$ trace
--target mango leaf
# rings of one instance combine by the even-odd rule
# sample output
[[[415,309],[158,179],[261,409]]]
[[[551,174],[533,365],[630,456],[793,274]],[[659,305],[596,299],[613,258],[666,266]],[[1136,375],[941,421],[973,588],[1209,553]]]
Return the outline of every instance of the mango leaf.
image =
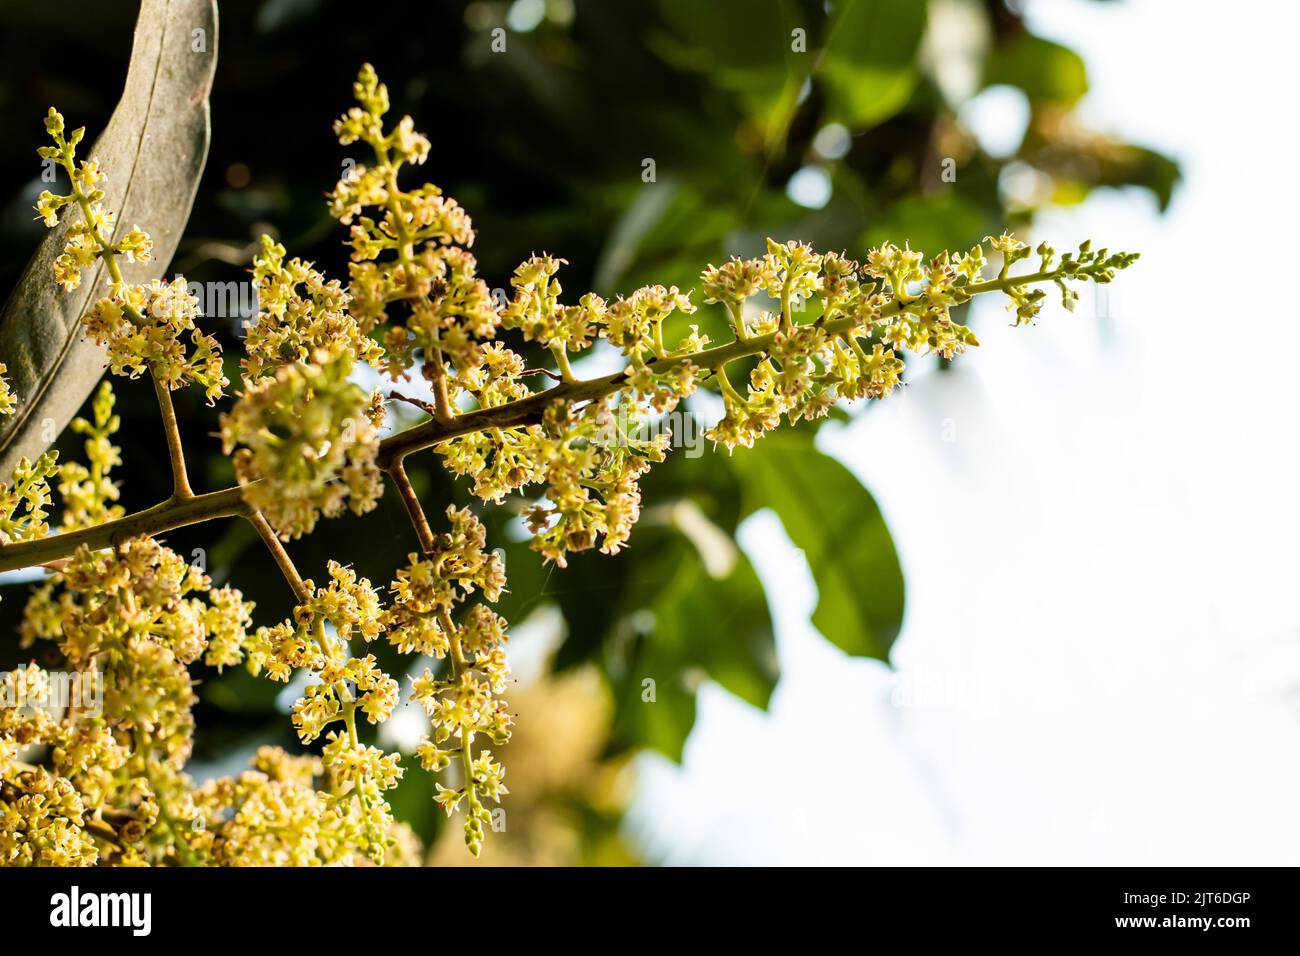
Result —
[[[161,276],[172,258],[187,221],[206,158],[209,139],[209,93],[216,61],[217,19],[215,0],[142,0],[124,92],[111,118],[89,153],[107,175],[105,206],[116,214],[119,231],[139,224],[154,240],[152,262],[122,265],[129,282],[146,282]],[[76,214],[66,214],[62,223],[47,234],[0,312],[0,357],[19,402],[15,413],[0,422],[0,475],[9,475],[20,457],[33,458],[48,447],[88,396],[105,368],[104,351],[81,335],[80,317],[105,290],[103,262],[84,273],[80,287],[68,293],[56,287],[49,266],[63,248],[67,229]],[[34,118],[32,161],[36,169],[35,144],[43,132]],[[76,116],[67,116],[70,127],[81,125]]]
[[[928,196],[908,196],[890,207],[883,216],[875,218],[863,234],[859,244],[866,248],[877,246],[898,236],[907,236],[911,246],[932,255],[943,249],[965,249],[980,241],[983,237],[1001,227],[980,205],[956,192],[950,191]]]
[[[901,626],[904,607],[904,583],[900,565],[888,528],[872,496],[843,464],[814,448],[810,431],[789,429],[765,436],[753,449],[737,449],[731,459],[743,485],[747,513],[768,506],[777,514],[794,545],[802,550],[818,589],[818,603],[811,621],[825,637],[849,654],[885,660]]]
[[[841,0],[830,23],[818,71],[828,92],[828,116],[852,128],[867,128],[893,116],[906,104],[918,80],[916,57],[925,30],[927,5],[919,0]]]
[[[727,575],[715,578],[706,572],[694,550],[681,553],[673,586],[660,604],[654,607],[656,643],[675,650],[682,664],[701,668],[713,680],[739,698],[760,709],[766,709],[778,675],[772,622],[761,582],[747,558],[737,548],[735,564]]]
[[[608,674],[615,702],[615,716],[610,741],[615,748],[642,748],[654,750],[674,761],[680,762],[686,740],[695,722],[696,711],[695,688],[683,680],[671,655],[646,637],[640,637],[627,650],[627,668],[616,676]]]
[[[613,687],[616,706],[613,734],[616,744],[647,746],[677,761],[695,719],[695,694],[702,680],[709,678],[755,707],[767,708],[777,675],[772,623],[761,582],[745,555],[736,548],[730,567],[707,569],[695,547],[683,535],[659,529],[640,543],[645,549],[640,564],[629,572],[617,624],[606,649],[604,665]]]
[[[1021,33],[1009,39],[988,58],[985,79],[985,85],[1008,84],[1019,88],[1033,101],[1045,101],[1072,105],[1088,91],[1087,70],[1082,58],[1070,48],[1028,33]]]
[[[766,151],[770,154],[783,143],[810,66],[806,20],[791,0],[770,0],[761,4],[746,0],[712,0],[707,4],[692,0],[659,0],[657,8],[672,33],[652,40],[663,58],[685,70],[707,74],[711,83],[734,93],[761,130]],[[801,46],[796,50],[796,30],[802,31]]]

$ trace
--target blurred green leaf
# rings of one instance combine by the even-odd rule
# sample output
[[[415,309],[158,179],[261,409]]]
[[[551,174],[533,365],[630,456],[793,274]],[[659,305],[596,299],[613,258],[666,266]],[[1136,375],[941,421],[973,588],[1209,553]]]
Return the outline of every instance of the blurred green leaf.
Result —
[[[1031,100],[1053,102],[1072,105],[1088,91],[1088,83],[1086,66],[1080,56],[1069,48],[1026,32],[1017,34],[993,52],[987,62],[985,85],[1007,84],[1020,88]]]
[[[676,572],[671,588],[652,605],[655,618],[655,643],[675,649],[683,663],[700,666],[723,687],[755,707],[766,708],[776,681],[776,663],[772,624],[764,592],[756,572],[739,549],[734,550],[734,564],[727,575],[716,577],[706,571],[693,547],[676,556]]]
[[[812,620],[819,631],[837,646],[851,654],[885,660],[901,626],[904,607],[904,585],[901,568],[887,526],[872,496],[843,464],[815,449],[810,432],[790,429],[770,434],[753,449],[737,450],[731,461],[742,478],[747,512],[769,507],[777,514],[792,542],[804,553],[820,595]]]
[[[1174,189],[1182,179],[1181,166],[1168,156],[1144,147],[1131,147],[1132,162],[1118,168],[1103,167],[1102,174],[1104,185],[1135,185],[1149,189],[1155,195],[1160,211],[1165,211],[1172,199]]]
[[[385,798],[392,808],[395,818],[410,825],[419,838],[427,845],[432,843],[445,817],[438,805],[432,798],[435,788],[436,776],[420,767],[418,760],[408,759],[403,762],[405,771],[397,786],[385,794]]]
[[[671,179],[666,177],[651,188],[639,190],[618,218],[601,253],[592,283],[596,290],[615,290],[629,268],[636,260],[638,252],[645,238],[664,218],[678,191],[678,185]]]
[[[755,4],[747,0],[715,0],[703,4],[693,0],[659,0],[658,9],[679,45],[660,49],[680,66],[707,74],[719,86],[737,91],[774,92],[784,86],[785,60],[790,51],[789,32],[781,29],[787,21],[798,25],[787,4],[780,2]]]
[[[676,42],[661,40],[657,46],[665,59],[681,68],[707,74],[714,84],[737,95],[749,116],[758,124],[768,153],[782,145],[808,71],[807,47],[797,52],[792,45],[792,31],[808,26],[794,3],[784,0],[757,4],[744,0],[714,0],[706,5],[692,0],[660,0],[658,7]]]
[[[916,55],[925,29],[927,5],[919,0],[842,0],[832,19],[818,70],[829,93],[828,117],[853,128],[863,128],[875,125],[895,114],[906,104],[917,82]]]
[[[874,219],[862,238],[862,245],[867,248],[904,236],[912,247],[933,255],[943,249],[967,249],[998,228],[982,207],[954,191],[936,195],[908,197],[893,206],[884,217]]]
[[[649,746],[677,760],[694,721],[696,688],[707,676],[755,707],[766,708],[777,677],[772,623],[763,588],[750,562],[737,547],[730,556],[730,567],[708,569],[693,543],[672,529],[658,528],[645,534],[641,562],[630,573],[604,663],[616,698],[615,741]],[[645,700],[649,690],[646,680],[653,680],[653,701]]]
[[[642,637],[634,640],[627,652],[627,670],[611,681],[615,702],[615,714],[612,738],[615,748],[631,747],[652,749],[675,761],[681,761],[685,742],[694,724],[696,707],[694,686],[688,685],[679,671],[675,656],[649,638]]]

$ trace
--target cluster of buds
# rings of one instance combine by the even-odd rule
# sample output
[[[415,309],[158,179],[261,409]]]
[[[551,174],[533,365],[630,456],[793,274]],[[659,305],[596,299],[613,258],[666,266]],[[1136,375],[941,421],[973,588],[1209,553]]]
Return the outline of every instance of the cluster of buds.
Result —
[[[64,118],[51,107],[44,124],[55,144],[37,150],[44,159],[56,161],[69,176],[72,191],[64,196],[45,191],[38,197],[36,209],[47,226],[58,225],[63,208],[77,206],[82,216],[68,225],[64,249],[51,266],[54,279],[67,290],[79,287],[83,272],[102,260],[107,270],[110,294],[97,300],[83,319],[88,335],[107,349],[112,372],[136,378],[148,369],[164,387],[174,390],[193,383],[201,385],[210,404],[223,395],[228,382],[223,372],[219,346],[215,339],[194,327],[201,308],[179,274],[172,282],[155,281],[145,285],[130,285],[123,280],[117,256],[129,262],[150,260],[153,240],[138,228],[129,229],[121,238],[113,239],[115,222],[112,211],[104,208],[103,173],[93,160],[76,161],[76,147],[85,134],[81,127],[64,136]],[[187,331],[191,342],[188,351],[180,337]]]
[[[475,238],[469,217],[461,207],[430,183],[409,192],[397,186],[402,166],[423,163],[429,154],[429,139],[414,131],[412,118],[404,116],[393,129],[385,132],[384,117],[389,109],[388,91],[367,63],[360,72],[353,91],[359,104],[337,121],[334,128],[341,144],[363,143],[371,148],[374,163],[352,165],[337,184],[330,198],[330,212],[350,229],[351,260],[349,285],[355,317],[365,328],[387,322],[385,369],[394,376],[404,376],[422,358],[425,376],[435,382],[445,375],[444,355],[463,367],[475,366],[480,351],[475,339],[491,337],[499,321],[487,284],[478,276],[475,258],[465,250]],[[406,305],[402,315],[389,315],[394,303]]]
[[[83,271],[94,266],[97,260],[119,254],[129,261],[149,261],[152,251],[152,242],[149,236],[138,228],[132,228],[118,241],[110,243],[107,237],[113,234],[115,223],[114,212],[104,208],[103,173],[94,160],[76,161],[76,147],[84,137],[85,128],[78,128],[65,135],[64,117],[51,107],[45,119],[45,128],[55,144],[37,149],[41,158],[58,163],[70,177],[72,192],[63,196],[46,190],[37,197],[36,210],[47,228],[59,224],[60,209],[72,205],[79,206],[83,214],[80,220],[72,222],[67,229],[64,249],[52,266],[54,279],[67,290],[80,286]]]
[[[383,793],[396,786],[402,774],[398,756],[360,743],[356,726],[356,713],[360,711],[372,725],[388,720],[400,696],[397,682],[378,667],[374,655],[354,656],[350,641],[372,642],[383,630],[379,597],[366,578],[358,578],[353,570],[331,561],[329,565],[330,584],[317,589],[310,580],[303,583],[308,597],[296,606],[292,620],[258,630],[247,640],[248,668],[254,675],[265,671],[272,680],[287,681],[296,669],[309,670],[316,678],[292,707],[293,726],[303,744],[325,737],[322,761],[341,823],[351,819],[359,825],[360,847],[371,859],[382,863],[394,820]]]
[[[382,482],[375,460],[378,450],[378,429],[385,413],[379,392],[368,394],[349,379],[354,360],[351,351],[332,356],[319,352],[311,363],[297,362],[280,366],[274,373],[249,384],[231,411],[221,416],[221,433],[226,454],[234,452],[234,467],[246,498],[286,540],[310,533],[321,514],[332,518],[347,507],[359,515],[373,509],[382,494]]]
[[[412,554],[392,586],[395,601],[383,617],[389,640],[403,653],[419,653],[447,663],[438,675],[429,667],[413,680],[411,698],[423,707],[431,722],[431,733],[416,750],[423,768],[441,774],[456,760],[461,770],[461,785],[455,788],[437,784],[437,801],[449,815],[466,803],[465,840],[472,854],[478,856],[492,815],[485,802],[505,795],[504,769],[488,750],[473,751],[480,733],[499,746],[510,739],[511,717],[499,696],[506,688],[510,676],[504,648],[507,622],[484,604],[474,604],[457,624],[454,612],[477,591],[489,602],[498,600],[506,582],[501,555],[486,551],[486,529],[470,511],[451,507],[446,511],[452,530],[436,537],[433,549],[422,557]]]
[[[112,443],[111,436],[120,429],[120,418],[113,412],[115,400],[111,384],[105,379],[96,391],[92,401],[93,420],[75,417],[69,427],[75,432],[85,436],[84,447],[88,465],[73,460],[59,465],[59,494],[63,504],[62,528],[67,531],[90,527],[121,517],[125,510],[115,502],[119,499],[119,484],[108,476],[112,468],[121,464],[120,449]]]
[[[246,382],[253,382],[284,365],[310,361],[319,351],[336,354],[349,349],[357,361],[375,363],[382,357],[382,348],[367,335],[371,327],[352,313],[350,296],[337,280],[328,280],[310,264],[296,257],[285,261],[285,248],[263,234],[253,270],[259,313],[244,339],[245,356],[242,362]]]

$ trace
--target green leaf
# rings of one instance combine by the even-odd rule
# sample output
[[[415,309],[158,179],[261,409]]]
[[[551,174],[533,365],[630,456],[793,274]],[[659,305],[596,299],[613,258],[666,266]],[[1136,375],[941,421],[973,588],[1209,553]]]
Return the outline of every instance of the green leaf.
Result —
[[[795,5],[787,0],[771,0],[757,4],[747,0],[711,0],[707,4],[694,0],[659,0],[658,8],[672,35],[652,39],[664,59],[685,70],[706,74],[712,83],[735,94],[746,112],[757,123],[769,155],[783,144],[811,63],[807,49],[806,22]],[[794,30],[805,30],[803,51],[794,50]]]
[[[644,748],[654,750],[674,761],[680,762],[686,740],[694,724],[696,708],[695,687],[688,684],[678,671],[675,658],[648,638],[637,638],[628,651],[627,669],[618,677],[609,674],[615,702],[615,714],[610,739],[616,748]]]
[[[614,736],[617,743],[650,747],[677,761],[694,722],[696,690],[707,677],[755,707],[766,708],[777,678],[772,622],[761,582],[745,555],[737,548],[730,568],[709,573],[694,546],[678,533],[662,528],[647,535],[642,563],[630,571],[618,619],[603,661],[614,690],[616,704]]]
[[[1087,70],[1082,58],[1072,50],[1054,42],[1026,33],[1020,33],[1006,42],[988,58],[985,85],[1007,84],[1020,88],[1031,100],[1053,102],[1072,105],[1088,91]]]
[[[153,258],[149,263],[122,264],[129,282],[144,282],[161,277],[170,262],[187,222],[207,154],[209,135],[208,96],[216,61],[216,10],[214,0],[146,0],[141,4],[124,91],[112,117],[90,151],[107,178],[104,206],[116,213],[120,231],[138,224],[154,238]],[[20,457],[36,458],[64,428],[101,377],[106,363],[103,350],[81,335],[80,318],[105,288],[102,260],[71,293],[59,290],[50,274],[50,264],[62,250],[68,226],[78,215],[68,214],[60,225],[50,230],[28,264],[0,314],[0,356],[20,403],[0,430],[0,474],[9,475]],[[196,30],[203,30],[204,50],[193,49]],[[30,132],[34,143],[41,132],[38,122]],[[75,116],[67,117],[71,129],[79,125]]]
[[[777,672],[772,624],[764,590],[750,562],[737,547],[734,555],[735,563],[727,575],[716,578],[707,573],[694,549],[675,549],[677,572],[671,588],[651,607],[655,618],[654,643],[675,650],[683,667],[700,667],[724,688],[757,708],[766,708],[776,681]]]
[[[776,512],[793,544],[803,551],[820,594],[812,622],[825,637],[850,654],[885,660],[901,626],[904,607],[904,584],[901,568],[888,528],[872,496],[843,464],[814,448],[811,432],[788,430],[767,435],[752,449],[736,450],[731,462],[741,477],[748,513],[768,506]]]
[[[662,56],[683,68],[706,74],[719,87],[739,92],[771,96],[779,93],[785,85],[790,66],[796,56],[791,46],[791,29],[800,25],[800,19],[786,0],[756,4],[748,0],[712,0],[708,4],[694,0],[658,0],[658,11],[671,31],[671,38],[662,38],[657,45]]]
[[[873,126],[892,116],[905,106],[918,80],[916,56],[926,25],[926,4],[917,0],[841,0],[830,23],[819,71],[829,95],[828,118],[837,120],[854,129]]]
[[[908,196],[889,208],[885,215],[873,219],[861,240],[863,247],[873,247],[905,236],[913,249],[918,249],[932,255],[944,249],[966,249],[1000,228],[978,204],[952,191],[929,196]]]

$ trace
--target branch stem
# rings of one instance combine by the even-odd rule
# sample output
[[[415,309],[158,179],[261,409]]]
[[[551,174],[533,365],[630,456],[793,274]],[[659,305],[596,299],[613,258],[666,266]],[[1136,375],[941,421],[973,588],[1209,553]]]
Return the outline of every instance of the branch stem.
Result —
[[[215,518],[249,514],[238,486],[186,498],[177,496],[145,510],[88,529],[0,546],[0,571],[43,565],[69,556],[83,544],[95,551],[140,534],[155,534]],[[434,418],[382,440],[376,464],[390,475],[407,455],[459,436],[497,428],[508,428],[538,424],[551,403],[598,400],[627,386],[627,375],[622,371],[598,378],[561,383],[523,399],[466,412],[444,422]],[[769,351],[776,333],[741,339],[693,353],[654,359],[646,364],[654,373],[661,373],[688,362],[702,369],[713,369],[744,357]],[[961,289],[968,297],[1051,280],[1067,275],[1061,268],[970,283]],[[860,322],[854,317],[838,317],[821,325],[829,336],[852,332]],[[893,298],[878,311],[877,318],[891,317],[907,310],[908,304]]]
[[[397,460],[386,472],[392,481],[401,498],[409,516],[424,554],[431,554],[435,548],[435,537],[427,518],[401,461]]]
[[[172,498],[148,508],[109,522],[72,532],[54,534],[41,539],[0,546],[0,571],[47,564],[70,556],[83,544],[93,551],[108,548],[142,534],[153,535],[213,519],[244,515],[247,510],[240,487],[231,487],[218,492],[193,496],[187,499]]]
[[[260,511],[251,508],[245,516],[255,529],[283,574],[299,603],[304,603],[310,599],[311,595],[296,567],[276,534]]]
[[[177,418],[169,389],[151,369],[151,376],[158,402],[165,432],[173,480],[173,499],[184,500],[193,498],[194,494],[189,483]]]

